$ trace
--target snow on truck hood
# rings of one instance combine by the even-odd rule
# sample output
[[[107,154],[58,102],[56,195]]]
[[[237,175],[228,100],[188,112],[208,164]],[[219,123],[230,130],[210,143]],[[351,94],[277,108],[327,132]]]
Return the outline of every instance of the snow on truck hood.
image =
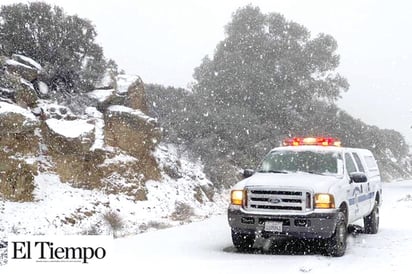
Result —
[[[254,175],[237,183],[232,189],[242,189],[245,187],[253,187],[282,188],[286,188],[290,187],[292,188],[313,190],[314,192],[321,193],[327,193],[331,186],[341,181],[340,177],[322,175],[303,173],[289,173],[285,174],[271,173],[255,173]]]

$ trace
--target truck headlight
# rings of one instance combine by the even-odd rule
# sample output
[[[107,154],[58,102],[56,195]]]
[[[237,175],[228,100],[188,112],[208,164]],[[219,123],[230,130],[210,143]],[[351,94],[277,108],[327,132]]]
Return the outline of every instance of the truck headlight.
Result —
[[[232,190],[231,193],[231,204],[234,205],[241,205],[243,204],[244,192],[243,190]]]
[[[316,194],[315,195],[315,208],[322,209],[328,209],[335,208],[334,196],[330,194],[320,193]]]

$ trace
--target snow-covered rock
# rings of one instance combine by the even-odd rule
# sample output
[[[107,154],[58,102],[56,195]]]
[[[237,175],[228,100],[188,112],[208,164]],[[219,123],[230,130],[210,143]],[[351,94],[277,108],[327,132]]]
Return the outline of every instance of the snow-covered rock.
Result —
[[[35,124],[38,122],[36,118],[32,113],[32,112],[28,110],[18,106],[14,104],[12,104],[5,102],[1,102],[0,100],[0,117],[2,117],[2,124],[6,123],[5,122],[4,120],[7,116],[14,115],[12,114],[22,117],[22,126],[27,126]]]
[[[43,69],[41,65],[37,62],[33,60],[33,59],[23,55],[17,54],[13,54],[11,58],[22,64],[24,64],[31,67],[36,69],[39,71],[41,71]]]
[[[125,75],[121,74],[115,78],[115,89],[98,89],[88,93],[89,97],[96,100],[98,103],[98,109],[103,113],[110,105],[121,105],[137,110],[144,112],[148,112],[145,95],[144,85],[142,81],[139,76],[131,75]]]
[[[93,150],[100,149],[104,149],[104,128],[105,122],[104,124],[103,114],[100,112],[94,107],[90,107],[86,108],[85,112],[92,120],[93,118],[94,126],[94,143],[90,149]]]
[[[106,101],[109,97],[113,95],[115,91],[114,89],[98,89],[93,91],[92,91],[87,94],[90,98],[96,99],[99,103]]]
[[[50,118],[69,120],[75,120],[79,118],[72,112],[70,108],[67,107],[57,103],[46,100],[38,100],[37,104],[42,110],[45,117],[43,118],[48,119],[52,119]]]
[[[140,83],[142,82],[140,77],[136,75],[131,75],[119,74],[116,79],[117,87],[116,93],[122,95],[123,95],[127,94],[129,89],[132,84],[136,82],[136,81]]]
[[[4,71],[0,75],[0,100],[10,100],[23,107],[35,107],[37,99],[37,96],[35,88],[32,83],[38,80],[42,70],[41,66],[36,62],[30,58],[22,55],[14,54],[11,58],[0,56],[0,70]]]
[[[115,112],[129,114],[133,116],[136,116],[136,118],[146,121],[147,123],[151,123],[155,124],[157,122],[156,119],[149,116],[145,114],[141,111],[138,109],[133,109],[125,106],[119,105],[113,105],[108,108],[108,112]]]
[[[32,81],[38,78],[39,72],[37,69],[31,66],[17,61],[12,59],[8,59],[7,61],[6,59],[5,66],[6,68],[9,73],[15,73],[19,75],[23,78],[31,82]]]
[[[38,89],[41,95],[47,95],[49,93],[49,89],[47,85],[47,84],[42,81],[39,81],[38,84]]]
[[[81,138],[81,137],[89,135],[94,129],[94,125],[90,123],[86,120],[79,119],[75,120],[60,120],[54,118],[46,120],[46,123],[51,130],[56,133],[67,138]]]
[[[36,117],[29,111],[14,104],[4,102],[0,102],[0,191],[0,195],[9,200],[22,201],[27,201],[32,199],[32,192],[34,187],[33,182],[33,177],[36,172],[36,168],[31,161],[25,161],[30,157],[36,157],[38,138],[35,133],[35,130],[40,124]]]

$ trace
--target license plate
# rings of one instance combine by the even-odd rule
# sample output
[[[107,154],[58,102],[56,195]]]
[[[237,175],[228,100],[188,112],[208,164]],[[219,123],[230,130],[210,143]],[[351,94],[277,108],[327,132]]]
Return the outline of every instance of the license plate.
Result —
[[[264,230],[266,231],[273,232],[282,232],[282,227],[283,223],[281,222],[274,222],[269,221],[265,222]]]

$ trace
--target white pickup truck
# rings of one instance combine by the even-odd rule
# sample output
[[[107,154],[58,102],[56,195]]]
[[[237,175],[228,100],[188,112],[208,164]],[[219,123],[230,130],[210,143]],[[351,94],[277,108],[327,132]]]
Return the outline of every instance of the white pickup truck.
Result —
[[[343,256],[346,249],[347,227],[351,223],[363,218],[365,233],[374,234],[378,232],[379,224],[379,207],[382,202],[382,185],[378,167],[372,153],[365,149],[340,147],[340,142],[332,138],[316,137],[317,138],[292,138],[284,141],[284,146],[272,149],[265,157],[256,171],[246,169],[243,174],[245,178],[233,187],[231,193],[231,202],[228,209],[228,220],[231,228],[233,244],[238,249],[252,249],[257,238],[275,239],[279,238],[285,240],[292,238],[313,239],[321,242],[327,255],[336,256]]]

